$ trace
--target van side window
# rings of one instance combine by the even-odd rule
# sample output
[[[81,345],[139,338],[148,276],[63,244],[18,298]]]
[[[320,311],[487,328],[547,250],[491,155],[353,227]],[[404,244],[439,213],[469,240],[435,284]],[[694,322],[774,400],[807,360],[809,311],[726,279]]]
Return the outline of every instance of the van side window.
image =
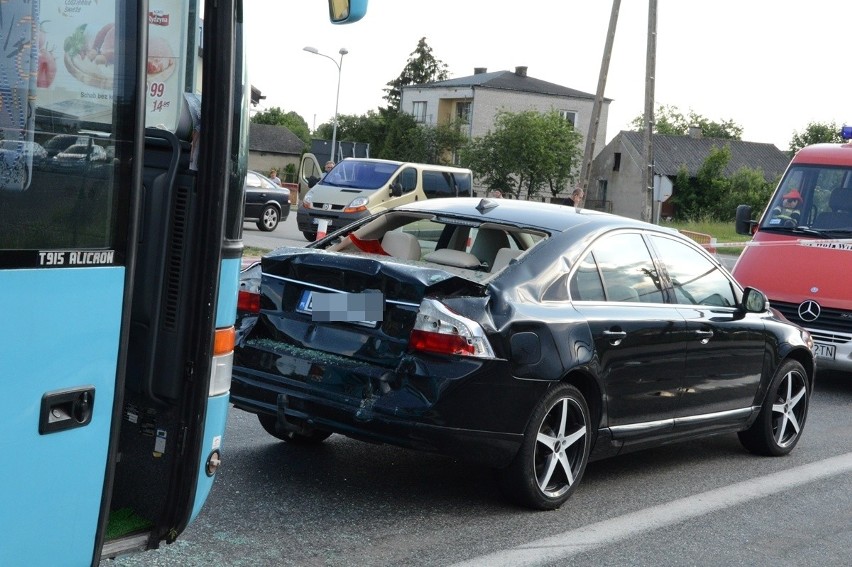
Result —
[[[428,198],[445,197],[455,196],[455,190],[453,186],[452,174],[445,172],[423,170],[423,188],[424,192]]]
[[[455,173],[453,175],[455,184],[456,184],[458,192],[458,196],[463,197],[472,197],[472,175],[469,173]]]

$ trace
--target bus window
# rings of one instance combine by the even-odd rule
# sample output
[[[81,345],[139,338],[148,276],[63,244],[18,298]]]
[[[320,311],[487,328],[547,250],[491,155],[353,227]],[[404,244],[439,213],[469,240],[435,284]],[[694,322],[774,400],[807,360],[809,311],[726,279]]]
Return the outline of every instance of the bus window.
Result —
[[[0,310],[5,324],[0,334],[0,385],[10,403],[0,417],[2,466],[0,470],[0,565],[91,565],[106,557],[172,542],[200,512],[223,458],[222,440],[229,404],[230,376],[242,241],[242,193],[246,170],[249,89],[242,49],[242,0],[151,0],[141,18],[138,3],[125,1],[1,0],[0,60],[0,290]],[[329,10],[338,24],[359,19],[366,8],[366,0],[329,1]],[[197,47],[186,32],[198,28],[202,12],[208,40],[199,66],[196,61]],[[147,53],[141,53],[144,37],[149,37]]]

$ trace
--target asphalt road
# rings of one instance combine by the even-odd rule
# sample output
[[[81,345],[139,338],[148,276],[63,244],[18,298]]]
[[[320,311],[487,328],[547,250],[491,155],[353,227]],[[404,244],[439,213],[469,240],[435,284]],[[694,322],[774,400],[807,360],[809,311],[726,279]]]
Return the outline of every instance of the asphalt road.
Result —
[[[852,550],[852,427],[849,416],[852,382],[843,376],[820,378],[800,444],[789,456],[778,458],[756,457],[743,450],[733,434],[630,454],[590,464],[577,492],[559,511],[531,512],[505,503],[491,470],[448,458],[359,442],[335,435],[316,448],[292,447],[265,434],[253,415],[231,408],[225,441],[223,465],[203,511],[176,543],[154,551],[104,562],[103,567],[156,566],[369,566],[496,565],[777,566],[848,565]]]

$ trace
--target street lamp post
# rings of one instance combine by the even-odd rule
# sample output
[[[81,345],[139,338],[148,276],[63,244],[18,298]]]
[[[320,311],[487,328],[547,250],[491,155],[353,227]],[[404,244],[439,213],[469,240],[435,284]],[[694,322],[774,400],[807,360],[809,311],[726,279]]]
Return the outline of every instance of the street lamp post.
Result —
[[[316,55],[324,57],[332,61],[338,69],[338,78],[333,125],[332,146],[330,158],[332,162],[336,162],[336,141],[338,122],[338,111],[340,87],[342,71],[342,59],[349,51],[345,48],[341,48],[339,51],[340,58],[339,62],[332,57],[319,52],[317,48],[309,46],[305,46],[303,50]]]

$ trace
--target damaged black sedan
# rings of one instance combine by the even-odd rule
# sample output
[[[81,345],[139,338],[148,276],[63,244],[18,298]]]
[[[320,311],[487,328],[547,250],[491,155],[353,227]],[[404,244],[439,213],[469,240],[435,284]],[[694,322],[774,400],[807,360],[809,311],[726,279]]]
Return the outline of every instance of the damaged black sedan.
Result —
[[[761,291],[742,287],[703,248],[672,230],[611,215],[564,206],[509,200],[463,198],[430,200],[392,209],[345,228],[306,248],[281,249],[264,257],[242,293],[231,393],[234,406],[256,414],[268,433],[293,444],[319,443],[333,433],[476,460],[498,468],[505,492],[518,503],[541,510],[560,507],[577,487],[588,461],[646,447],[713,434],[738,434],[743,446],[757,454],[784,455],[796,445],[803,431],[815,373],[811,336],[773,311]]]

